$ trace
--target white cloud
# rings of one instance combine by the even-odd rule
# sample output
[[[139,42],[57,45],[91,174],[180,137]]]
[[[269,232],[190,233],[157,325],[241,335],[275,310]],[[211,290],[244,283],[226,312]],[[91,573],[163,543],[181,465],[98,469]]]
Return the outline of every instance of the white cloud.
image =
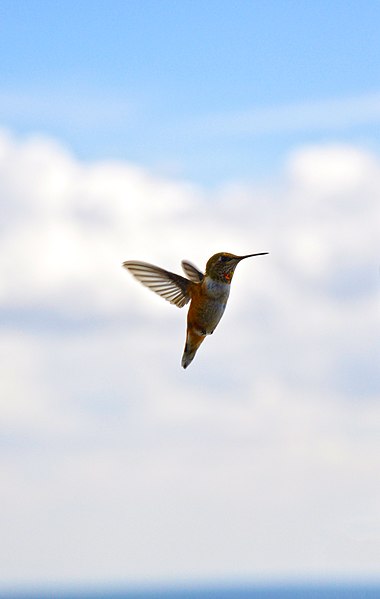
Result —
[[[192,132],[197,131],[203,134],[221,136],[225,135],[236,136],[245,136],[290,133],[308,131],[340,131],[348,128],[380,122],[380,94],[376,92],[354,97],[334,98],[316,101],[306,101],[294,104],[265,107],[256,106],[246,110],[216,114],[211,114],[192,121],[191,126]]]
[[[341,207],[354,209],[354,205],[347,205],[347,196],[351,197],[361,191],[372,188],[379,179],[379,163],[369,152],[359,148],[335,144],[331,144],[327,147],[311,147],[301,152],[297,151],[290,161],[289,170],[292,177],[297,185],[305,188],[308,192],[312,191],[314,197],[322,194],[329,197],[332,202],[339,203]]]
[[[84,89],[78,90],[78,86],[63,90],[61,85],[57,90],[50,84],[48,89],[44,87],[31,89],[30,87],[22,88],[6,89],[3,85],[0,94],[0,110],[3,118],[20,124],[33,122],[56,127],[58,123],[66,127],[74,127],[76,131],[103,130],[110,126],[121,127],[136,117],[137,107],[141,105],[142,97],[134,100],[121,98],[107,92],[99,94],[98,90],[90,89]]]
[[[4,132],[0,139],[0,195],[5,219],[0,238],[0,307],[4,325],[1,333],[0,416],[3,444],[0,471],[0,492],[2,497],[0,559],[2,581],[141,580],[192,578],[375,575],[380,548],[377,473],[379,466],[379,393],[377,370],[378,235],[380,182],[378,157],[358,148],[337,145],[302,148],[290,156],[281,178],[274,188],[230,187],[208,195],[195,187],[155,177],[139,167],[124,163],[80,163],[57,143],[39,138],[19,142]],[[220,327],[203,345],[191,367],[184,373],[179,364],[184,338],[186,312],[175,309],[140,286],[119,266],[125,258],[145,259],[177,271],[181,257],[190,259],[202,266],[212,253],[223,250],[241,253],[270,250],[270,255],[240,264],[234,279],[230,302]]]

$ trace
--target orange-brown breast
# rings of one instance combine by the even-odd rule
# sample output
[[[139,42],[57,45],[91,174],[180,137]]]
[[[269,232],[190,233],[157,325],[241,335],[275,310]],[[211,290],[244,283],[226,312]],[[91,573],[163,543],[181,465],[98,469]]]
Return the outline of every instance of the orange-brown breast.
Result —
[[[216,283],[206,277],[201,284],[192,284],[190,291],[191,301],[187,318],[188,328],[201,335],[211,334],[219,322],[224,312],[229,293],[229,284],[224,284]]]

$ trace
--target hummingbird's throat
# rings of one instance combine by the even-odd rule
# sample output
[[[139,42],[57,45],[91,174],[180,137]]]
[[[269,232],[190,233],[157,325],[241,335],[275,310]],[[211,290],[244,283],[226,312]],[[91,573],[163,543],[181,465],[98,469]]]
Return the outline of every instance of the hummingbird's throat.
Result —
[[[233,275],[233,273],[231,272],[227,273],[223,273],[225,274],[223,275],[225,280],[226,280],[226,282],[230,283]]]

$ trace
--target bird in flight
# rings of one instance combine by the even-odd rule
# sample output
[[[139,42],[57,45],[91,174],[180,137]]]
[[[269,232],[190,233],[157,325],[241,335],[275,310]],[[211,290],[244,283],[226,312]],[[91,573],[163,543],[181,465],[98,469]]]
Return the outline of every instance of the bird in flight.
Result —
[[[204,340],[206,336],[213,333],[223,314],[229,297],[231,281],[237,264],[242,260],[251,257],[269,254],[266,252],[240,256],[225,252],[221,252],[214,255],[207,261],[205,275],[191,263],[183,260],[181,264],[187,278],[150,264],[139,261],[126,261],[122,264],[134,277],[147,287],[171,303],[180,308],[190,302],[187,320],[187,328],[186,341],[182,361],[183,368],[187,368],[192,361],[199,347]]]

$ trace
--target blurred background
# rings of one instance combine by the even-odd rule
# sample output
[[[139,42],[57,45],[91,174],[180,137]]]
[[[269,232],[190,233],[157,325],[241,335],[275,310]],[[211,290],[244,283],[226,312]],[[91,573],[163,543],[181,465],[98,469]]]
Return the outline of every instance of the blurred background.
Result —
[[[86,1],[2,0],[0,7],[0,445],[0,589],[122,585],[274,584],[280,581],[373,581],[379,578],[380,532],[379,280],[380,212],[380,4],[374,0],[301,2],[295,1]],[[219,250],[236,253],[271,252],[267,256],[245,261],[237,268],[226,313],[215,334],[206,340],[186,372],[180,366],[187,315],[140,286],[120,265],[125,259],[145,260],[178,273],[184,257],[203,269],[208,258]]]

